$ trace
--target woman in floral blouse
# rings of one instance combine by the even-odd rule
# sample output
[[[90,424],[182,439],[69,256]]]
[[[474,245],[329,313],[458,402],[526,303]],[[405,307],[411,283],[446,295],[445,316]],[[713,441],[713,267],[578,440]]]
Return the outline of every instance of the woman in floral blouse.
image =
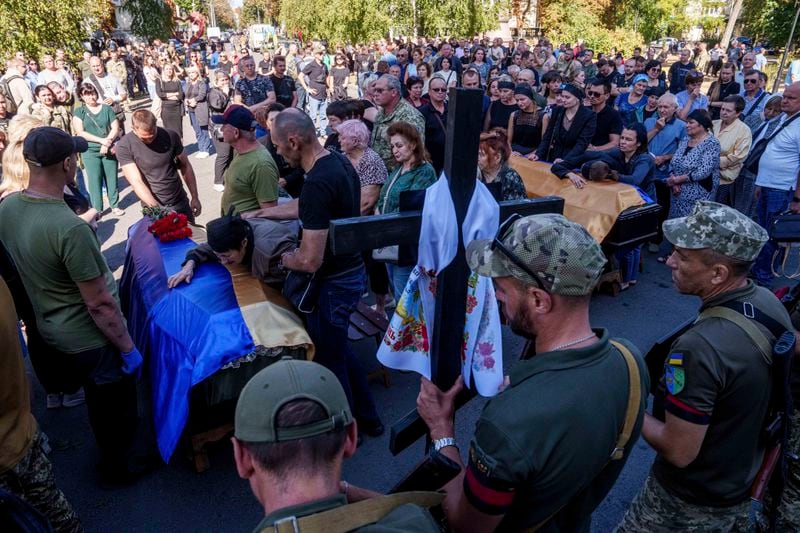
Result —
[[[502,200],[515,200],[527,198],[527,192],[519,174],[507,164],[511,151],[505,130],[501,128],[494,128],[488,132],[481,134],[478,155],[478,164],[480,171],[480,180],[488,185],[499,182],[501,191]]]

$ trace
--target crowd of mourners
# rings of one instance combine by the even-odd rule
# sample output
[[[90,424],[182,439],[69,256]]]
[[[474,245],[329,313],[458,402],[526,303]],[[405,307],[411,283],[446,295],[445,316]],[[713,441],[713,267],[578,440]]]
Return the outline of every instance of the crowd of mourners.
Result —
[[[157,40],[147,45],[112,42],[72,65],[61,48],[36,59],[19,52],[7,62],[0,84],[0,237],[3,275],[10,288],[24,329],[11,328],[26,347],[51,409],[86,404],[101,456],[101,474],[114,481],[130,482],[152,467],[152,458],[131,445],[137,424],[135,378],[143,359],[125,327],[114,282],[94,234],[102,217],[121,216],[119,176],[124,177],[143,207],[167,207],[194,221],[202,210],[195,173],[184,142],[185,114],[196,139],[195,159],[214,157],[213,189],[221,194],[219,216],[208,225],[208,243],[189,253],[180,270],[168,279],[170,289],[189,282],[203,262],[242,263],[264,282],[282,287],[287,272],[315,273],[317,304],[303,319],[316,348],[315,360],[337,377],[342,391],[322,391],[324,409],[341,392],[348,417],[358,421],[358,434],[342,436],[346,459],[364,435],[380,436],[385,430],[362,368],[348,344],[348,318],[367,287],[374,296],[373,310],[382,315],[399,301],[417,258],[397,246],[358,254],[333,255],[327,240],[330,220],[420,208],[406,193],[430,188],[444,170],[450,89],[458,87],[481,91],[481,124],[477,176],[499,201],[529,197],[515,162],[550,163],[549,173],[589,192],[589,183],[610,180],[635,187],[646,202],[660,205],[659,235],[644,247],[673,268],[660,224],[697,215],[711,201],[730,208],[724,213],[768,229],[775,217],[789,209],[800,211],[797,189],[800,150],[800,58],[790,64],[782,92],[770,94],[764,49],[734,42],[726,49],[701,43],[680,48],[594,51],[583,43],[554,45],[546,39],[475,39],[384,40],[358,46],[292,42],[254,55],[243,38],[229,46],[195,47]],[[80,531],[80,522],[54,483],[46,455],[47,441],[30,417],[21,367],[13,367],[0,383],[10,383],[20,399],[13,428],[0,419],[0,487],[31,501],[59,531]],[[473,447],[463,483],[465,500],[448,498],[450,524],[469,524],[469,511],[507,518],[506,525],[533,527],[514,501],[514,472],[501,471],[495,459],[506,452]],[[545,522],[557,515],[565,529],[582,527],[618,473],[583,501],[534,515]],[[731,502],[724,488],[694,495],[677,488],[681,475],[673,468],[653,482],[676,498],[701,501],[711,509],[725,509]],[[769,241],[751,257],[743,275],[768,288],[773,282],[776,243]],[[643,244],[615,251],[625,290],[637,285]],[[252,465],[259,453],[239,431],[239,410],[234,450],[240,475],[264,473]],[[426,384],[419,398],[430,427],[448,394]],[[676,400],[682,419],[708,425],[701,410]],[[350,501],[372,497],[370,492],[342,483],[343,496]],[[279,443],[276,418],[259,432],[264,442]],[[316,414],[296,414],[280,422],[282,428],[301,426]],[[452,435],[430,430],[438,447],[452,447]],[[285,222],[300,219],[303,239]],[[283,517],[268,513],[268,526]],[[39,484],[34,497],[25,483]],[[665,447],[653,445],[674,464]],[[574,345],[553,343],[553,351]],[[282,372],[314,372],[286,367]],[[31,471],[47,472],[31,481]],[[39,246],[46,233],[50,246]]]

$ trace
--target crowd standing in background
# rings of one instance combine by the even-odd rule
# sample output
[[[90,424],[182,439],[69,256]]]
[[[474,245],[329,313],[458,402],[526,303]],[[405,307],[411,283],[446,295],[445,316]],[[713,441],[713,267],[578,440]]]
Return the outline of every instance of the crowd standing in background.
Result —
[[[671,50],[604,51],[542,39],[397,39],[355,44],[289,42],[256,60],[245,42],[206,49],[157,40],[149,44],[111,43],[71,66],[61,49],[34,59],[19,53],[7,60],[0,84],[0,148],[3,152],[0,221],[4,279],[20,276],[23,285],[9,285],[16,301],[26,295],[31,312],[22,316],[34,369],[48,393],[48,407],[87,405],[105,476],[130,481],[149,467],[132,444],[140,425],[134,407],[134,377],[142,358],[124,326],[115,285],[93,232],[99,218],[124,214],[119,205],[120,172],[144,207],[169,207],[193,221],[202,210],[192,160],[215,157],[213,187],[220,195],[220,214],[248,219],[299,219],[304,229],[299,245],[280,256],[281,272],[314,273],[319,284],[318,306],[305,318],[317,359],[342,385],[316,393],[328,395],[315,410],[262,422],[265,427],[245,433],[238,410],[234,446],[239,474],[266,487],[281,465],[254,452],[252,440],[277,445],[276,428],[315,423],[309,438],[336,430],[335,448],[321,464],[337,465],[354,453],[359,433],[379,437],[385,429],[362,367],[349,346],[347,320],[368,287],[375,296],[375,309],[382,314],[398,302],[414,267],[399,259],[356,254],[334,256],[327,239],[331,219],[402,212],[401,192],[427,190],[445,169],[449,90],[455,86],[481,91],[481,130],[476,175],[501,201],[527,198],[526,186],[512,164],[515,158],[552,164],[551,173],[580,190],[591,180],[613,179],[635,188],[647,202],[661,205],[659,235],[646,248],[671,270],[678,291],[702,297],[705,307],[747,300],[792,333],[791,320],[770,292],[777,244],[765,232],[780,213],[800,211],[800,58],[790,62],[781,94],[769,94],[764,50],[733,41],[727,50],[702,43]],[[650,477],[618,531],[652,531],[665,528],[723,531],[748,510],[748,489],[765,451],[758,437],[769,400],[769,371],[749,337],[733,326],[709,320],[698,324],[673,347],[661,388],[668,404],[665,421],[640,412],[635,430],[659,453]],[[465,529],[530,528],[543,520],[569,530],[584,526],[617,477],[624,461],[605,471],[603,452],[574,455],[524,432],[551,423],[546,412],[531,413],[524,431],[513,417],[521,370],[512,373],[510,389],[484,411],[462,475],[447,486],[447,519]],[[568,334],[536,341],[568,365],[567,348],[618,371],[628,350],[641,365],[639,349],[614,344],[607,331],[589,327],[587,302],[604,263],[582,256],[575,267],[585,275],[576,293],[547,264],[502,266],[493,246],[470,252],[470,265],[495,280],[508,319],[524,333],[544,335],[569,322]],[[81,525],[56,485],[20,379],[9,389],[15,400],[0,407],[0,437],[11,434],[13,446],[0,441],[0,487],[25,497],[61,530],[78,531]],[[567,257],[585,249],[602,256],[591,236],[564,218],[534,219],[502,227],[498,238],[514,251],[557,235]],[[461,464],[453,442],[452,403],[460,385],[446,392],[425,381],[418,402],[434,443]],[[783,516],[785,531],[800,530],[800,463],[790,464]],[[642,245],[617,252],[624,291],[637,286]],[[600,391],[584,394],[594,382],[585,370],[576,370],[565,383],[589,404],[604,404]],[[543,484],[538,467],[554,457],[563,464],[561,486]],[[16,347],[0,357],[6,381],[21,374]],[[331,404],[343,411],[343,425],[321,429]],[[624,394],[605,406],[604,421],[619,418]],[[189,154],[184,143],[185,114],[198,148]],[[0,311],[0,334],[13,337],[14,321]],[[595,478],[577,471],[576,461],[600,467]],[[492,434],[493,424],[510,435],[505,448]],[[582,446],[576,429],[565,426],[566,441]],[[64,356],[57,365],[40,355],[49,350]],[[247,407],[265,392],[252,392],[239,401]],[[428,526],[429,516],[412,509],[408,515]],[[35,246],[44,233],[58,246]],[[324,478],[339,487],[339,473]],[[617,430],[602,437],[614,443]],[[543,457],[551,445],[559,454]],[[534,453],[522,448],[537,441]]]

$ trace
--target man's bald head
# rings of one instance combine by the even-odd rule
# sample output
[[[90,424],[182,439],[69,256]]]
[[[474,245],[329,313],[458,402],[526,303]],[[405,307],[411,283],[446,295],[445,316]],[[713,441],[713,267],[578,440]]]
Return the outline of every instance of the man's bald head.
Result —
[[[781,110],[785,113],[790,116],[800,111],[800,82],[795,82],[784,89],[783,98],[781,102]]]
[[[274,127],[275,132],[283,139],[287,139],[294,136],[304,144],[310,144],[316,140],[316,130],[313,122],[309,116],[296,108],[289,108],[279,113],[275,118]]]

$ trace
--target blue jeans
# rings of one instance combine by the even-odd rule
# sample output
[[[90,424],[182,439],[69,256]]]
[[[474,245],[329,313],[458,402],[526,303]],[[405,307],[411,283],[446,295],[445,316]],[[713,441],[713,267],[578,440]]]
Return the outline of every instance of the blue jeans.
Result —
[[[757,202],[756,208],[757,222],[768,231],[775,216],[787,210],[793,194],[792,190],[783,190],[765,187],[761,187],[761,193]],[[752,273],[758,283],[764,286],[769,286],[773,280],[772,267],[773,256],[778,246],[771,238],[764,246],[758,256],[752,269]]]
[[[332,279],[323,279],[316,311],[307,315],[307,328],[316,350],[314,360],[331,370],[338,378],[346,394],[354,416],[361,422],[369,424],[379,422],[379,416],[368,383],[366,374],[358,359],[351,349],[348,338],[349,320],[359,301],[365,285],[366,270],[362,267]]]
[[[414,266],[400,266],[389,263],[387,263],[387,269],[393,290],[394,297],[396,302],[400,302],[400,297],[408,282],[410,275],[413,270]]]
[[[328,122],[326,111],[327,107],[327,100],[320,100],[309,96],[308,101],[308,113],[315,126],[318,135],[320,136],[326,133]]]
[[[622,281],[625,282],[636,281],[638,278],[639,268],[641,253],[641,244],[632,249],[619,251],[616,255],[619,262],[619,269],[622,276]]]
[[[208,126],[201,126],[195,112],[193,111],[189,111],[189,116],[191,125],[195,133],[197,139],[198,151],[203,152],[211,153],[213,149],[210,137],[208,131]]]

